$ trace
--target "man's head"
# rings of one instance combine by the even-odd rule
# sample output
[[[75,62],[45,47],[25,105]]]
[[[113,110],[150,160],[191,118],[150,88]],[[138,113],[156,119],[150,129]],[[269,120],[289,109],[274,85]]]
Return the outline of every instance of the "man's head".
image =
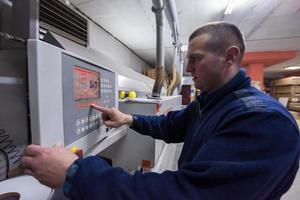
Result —
[[[187,71],[192,73],[196,88],[210,92],[222,86],[234,77],[238,72],[240,63],[241,63],[245,49],[245,46],[243,36],[239,29],[235,25],[224,22],[214,22],[206,25],[194,31],[189,38],[189,46],[187,56],[188,60]]]

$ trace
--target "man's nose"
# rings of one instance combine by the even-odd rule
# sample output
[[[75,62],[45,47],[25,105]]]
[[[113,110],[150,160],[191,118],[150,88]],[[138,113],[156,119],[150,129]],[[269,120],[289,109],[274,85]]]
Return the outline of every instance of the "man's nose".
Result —
[[[188,62],[186,68],[186,72],[188,72],[192,73],[193,69],[191,64]]]

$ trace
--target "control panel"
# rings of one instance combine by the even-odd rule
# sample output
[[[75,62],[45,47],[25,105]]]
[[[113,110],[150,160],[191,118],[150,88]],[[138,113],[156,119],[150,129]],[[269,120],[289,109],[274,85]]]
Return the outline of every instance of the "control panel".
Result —
[[[66,54],[62,54],[62,72],[63,80],[62,84],[63,88],[63,110],[64,132],[64,144],[67,145],[71,144],[77,140],[95,131],[100,131],[99,128],[103,125],[100,113],[90,107],[91,104],[96,104],[108,107],[115,107],[115,74],[107,69],[99,67]]]

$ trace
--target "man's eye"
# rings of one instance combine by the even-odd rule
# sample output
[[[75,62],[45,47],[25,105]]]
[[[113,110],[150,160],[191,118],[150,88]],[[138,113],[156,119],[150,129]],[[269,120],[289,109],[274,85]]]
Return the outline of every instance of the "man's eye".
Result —
[[[189,59],[191,63],[196,63],[201,61],[201,57],[197,56],[193,56],[195,57],[192,57]]]

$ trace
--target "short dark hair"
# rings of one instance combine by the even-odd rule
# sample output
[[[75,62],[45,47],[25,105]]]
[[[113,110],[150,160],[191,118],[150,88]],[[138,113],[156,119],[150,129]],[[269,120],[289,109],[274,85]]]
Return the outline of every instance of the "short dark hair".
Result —
[[[224,52],[227,48],[233,45],[236,45],[240,50],[240,54],[238,60],[239,64],[241,62],[244,54],[245,48],[245,43],[243,35],[240,30],[236,25],[230,23],[224,22],[214,22],[205,25],[199,28],[192,33],[189,38],[189,42],[194,38],[203,34],[207,34],[211,35],[211,39],[210,40],[207,44],[205,48],[209,51],[219,54]]]

